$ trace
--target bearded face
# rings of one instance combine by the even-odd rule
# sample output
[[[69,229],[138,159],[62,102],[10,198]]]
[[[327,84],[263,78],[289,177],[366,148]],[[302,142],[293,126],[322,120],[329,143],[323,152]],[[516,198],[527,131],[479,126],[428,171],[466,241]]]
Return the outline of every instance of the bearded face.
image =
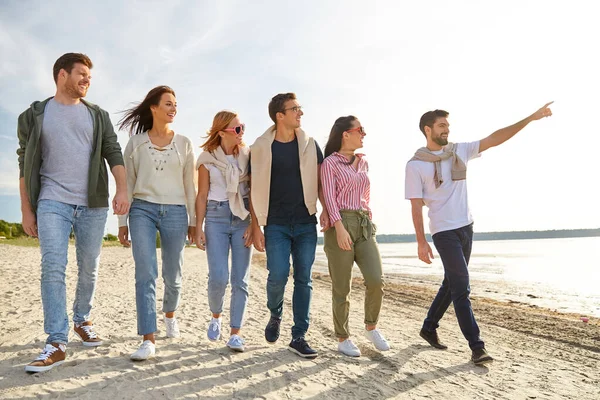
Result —
[[[75,63],[70,73],[66,73],[66,79],[64,83],[64,90],[70,97],[75,98],[82,98],[86,96],[87,92],[91,82],[91,78],[90,71],[88,67],[80,63]]]

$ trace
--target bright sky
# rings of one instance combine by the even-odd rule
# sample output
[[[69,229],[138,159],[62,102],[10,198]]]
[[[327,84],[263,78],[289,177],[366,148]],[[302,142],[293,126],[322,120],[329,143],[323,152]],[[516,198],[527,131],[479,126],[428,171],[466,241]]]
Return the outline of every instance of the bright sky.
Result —
[[[506,144],[490,150],[469,165],[468,182],[471,206],[477,231],[533,230],[600,227],[594,176],[599,166],[592,146],[598,134],[594,116],[600,104],[595,97],[600,91],[598,46],[600,5],[597,1],[442,1],[252,1],[54,1],[2,0],[0,4],[0,219],[19,222],[16,118],[32,101],[45,99],[56,92],[51,72],[55,60],[65,52],[86,52],[94,63],[92,84],[86,98],[107,110],[116,124],[121,111],[143,98],[154,85],[167,84],[176,91],[179,109],[173,128],[199,145],[217,110],[235,109],[247,126],[245,141],[250,144],[271,124],[266,107],[272,95],[293,90],[304,108],[303,127],[323,148],[334,120],[341,115],[355,114],[367,129],[364,151],[369,159],[374,219],[381,233],[413,233],[409,202],[404,199],[404,164],[425,141],[417,126],[423,112],[440,107],[450,112],[450,141],[479,140],[497,129],[515,123],[553,99],[553,117],[533,123]],[[117,217],[110,216],[107,231],[117,233]],[[123,149],[128,139],[127,133],[118,134]],[[593,152],[584,155],[582,145]]]

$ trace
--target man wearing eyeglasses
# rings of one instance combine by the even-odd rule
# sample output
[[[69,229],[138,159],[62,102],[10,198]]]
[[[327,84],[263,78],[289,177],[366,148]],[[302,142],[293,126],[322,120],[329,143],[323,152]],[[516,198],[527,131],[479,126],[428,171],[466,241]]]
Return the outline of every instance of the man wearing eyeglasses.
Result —
[[[293,263],[294,290],[292,304],[294,320],[290,350],[303,358],[315,358],[318,354],[304,339],[309,326],[309,315],[312,287],[312,267],[315,257],[317,238],[316,224],[317,198],[324,204],[319,181],[319,167],[323,160],[323,155],[317,143],[300,128],[303,112],[294,93],[277,94],[269,104],[269,114],[274,123],[251,147],[251,168],[252,174],[250,194],[254,245],[258,251],[266,251],[268,275],[267,288],[267,305],[271,313],[271,318],[265,330],[265,339],[273,344],[279,339],[285,287],[289,276],[291,254]],[[329,219],[324,205],[319,221],[324,231],[329,227]],[[260,229],[264,225],[264,234]]]
[[[552,115],[548,103],[534,113],[517,123],[496,131],[482,140],[466,143],[448,143],[449,131],[448,112],[441,110],[428,111],[421,118],[419,126],[426,139],[426,147],[420,148],[406,165],[405,198],[411,201],[413,223],[415,228],[418,247],[418,259],[430,265],[433,258],[432,250],[425,237],[422,210],[424,204],[429,210],[429,227],[434,244],[441,258],[445,274],[441,287],[431,305],[419,335],[435,348],[444,350],[448,347],[440,341],[437,332],[439,322],[452,302],[460,328],[472,351],[471,361],[478,365],[486,364],[494,360],[486,351],[484,342],[480,339],[480,331],[474,316],[469,297],[470,291],[468,265],[471,253],[473,237],[473,219],[468,206],[466,181],[467,163],[488,149],[500,145],[511,138],[531,122]]]

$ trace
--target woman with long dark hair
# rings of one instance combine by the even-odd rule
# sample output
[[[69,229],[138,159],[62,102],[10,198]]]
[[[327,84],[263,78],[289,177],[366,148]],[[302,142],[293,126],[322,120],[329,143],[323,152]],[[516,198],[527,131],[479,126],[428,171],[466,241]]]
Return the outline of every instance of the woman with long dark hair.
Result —
[[[389,350],[390,346],[377,327],[383,296],[382,262],[375,238],[376,228],[372,221],[372,214],[369,206],[370,196],[370,183],[368,175],[368,164],[363,154],[355,152],[363,146],[363,140],[366,134],[364,128],[355,116],[345,116],[337,119],[332,128],[325,150],[325,157],[320,171],[326,205],[332,228],[324,232],[324,249],[328,259],[328,266],[332,282],[332,293],[334,328],[339,341],[337,350],[346,355],[357,357],[361,355],[359,348],[351,341],[348,325],[350,303],[348,298],[351,287],[353,266],[355,261],[363,274],[366,290],[364,309],[365,336],[381,351]]]
[[[124,152],[129,197],[131,201],[130,213],[119,218],[119,240],[124,245],[129,246],[128,234],[131,233],[131,243],[135,265],[137,324],[138,335],[143,335],[143,342],[139,349],[131,355],[131,360],[144,360],[155,355],[156,309],[156,280],[158,276],[156,249],[157,231],[160,238],[162,265],[162,275],[164,283],[163,310],[167,337],[177,337],[181,334],[174,314],[179,304],[182,279],[183,254],[186,237],[193,243],[195,239],[195,208],[194,157],[192,143],[187,137],[176,134],[169,128],[177,112],[175,92],[167,86],[158,86],[151,90],[140,104],[126,111],[119,124],[119,129],[127,129],[131,136]]]
[[[220,111],[215,116],[205,144],[201,146],[204,150],[198,158],[198,194],[196,204],[197,246],[207,252],[209,272],[208,287],[208,299],[212,317],[209,324],[207,334],[209,340],[215,341],[221,338],[222,313],[225,293],[229,280],[231,280],[230,321],[230,337],[226,345],[234,351],[244,352],[244,341],[240,335],[248,298],[248,286],[252,239],[248,199],[249,194],[248,177],[249,149],[242,141],[245,127],[236,113],[229,111]],[[231,275],[229,267],[229,257],[231,251]]]

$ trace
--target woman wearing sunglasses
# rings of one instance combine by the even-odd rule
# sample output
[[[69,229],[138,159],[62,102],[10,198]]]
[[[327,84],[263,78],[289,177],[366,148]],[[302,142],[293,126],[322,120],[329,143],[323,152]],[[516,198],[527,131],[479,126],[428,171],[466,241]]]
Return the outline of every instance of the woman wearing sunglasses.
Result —
[[[174,91],[166,86],[158,86],[150,91],[139,105],[127,111],[119,124],[120,129],[128,129],[131,136],[124,152],[128,191],[131,204],[129,215],[119,216],[119,241],[129,247],[128,234],[131,233],[131,243],[135,266],[137,321],[138,334],[143,336],[143,342],[139,349],[130,356],[134,360],[144,360],[155,355],[156,307],[156,281],[158,274],[156,247],[157,231],[160,237],[164,290],[162,310],[165,314],[166,337],[178,337],[180,333],[174,314],[179,304],[182,281],[183,256],[186,236],[193,243],[195,236],[195,210],[194,157],[192,143],[188,138],[174,133],[170,128],[178,109]]]
[[[216,341],[221,338],[222,313],[226,288],[231,276],[230,337],[226,345],[234,351],[244,351],[244,341],[240,335],[248,298],[248,286],[252,239],[249,214],[248,197],[249,191],[248,176],[249,149],[242,141],[245,128],[236,113],[228,111],[220,111],[215,116],[206,141],[202,146],[203,150],[198,159],[198,193],[196,201],[197,229],[196,245],[202,250],[206,250],[209,270],[208,291],[209,308],[212,314],[207,333],[209,340]],[[231,274],[229,270],[229,256],[231,248]]]
[[[338,351],[346,355],[357,357],[361,355],[359,348],[351,341],[348,324],[349,314],[349,295],[351,288],[353,266],[355,261],[362,273],[366,288],[364,310],[365,336],[381,351],[389,350],[390,346],[377,327],[383,296],[382,264],[375,237],[376,228],[372,221],[372,213],[369,207],[370,195],[370,183],[368,175],[368,164],[363,154],[354,152],[363,146],[363,140],[366,134],[359,120],[353,116],[339,117],[333,125],[325,150],[325,157],[320,171],[326,205],[332,228],[324,232],[324,249],[328,259],[328,266],[332,283],[333,314],[335,333],[339,340]]]

